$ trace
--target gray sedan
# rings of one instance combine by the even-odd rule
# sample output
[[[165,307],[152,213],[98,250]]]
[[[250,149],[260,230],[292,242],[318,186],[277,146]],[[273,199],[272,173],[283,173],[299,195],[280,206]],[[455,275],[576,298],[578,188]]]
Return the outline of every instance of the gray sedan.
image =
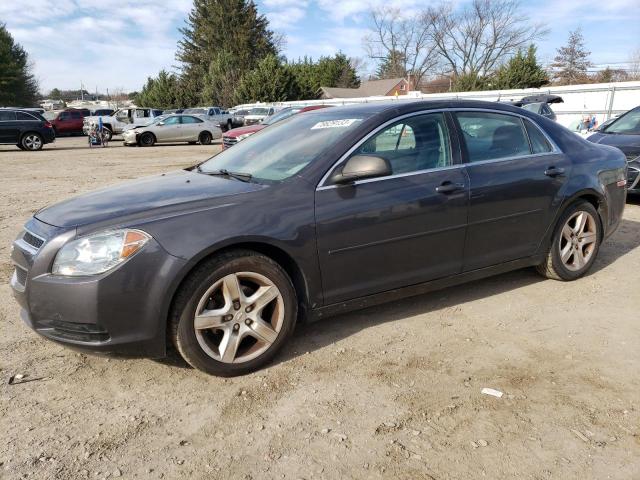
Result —
[[[215,139],[221,139],[222,133],[218,125],[201,117],[194,115],[170,115],[165,117],[161,117],[154,121],[144,126],[134,127],[123,132],[124,145],[129,145],[152,146],[157,143],[167,143],[186,142],[194,144],[209,145]]]

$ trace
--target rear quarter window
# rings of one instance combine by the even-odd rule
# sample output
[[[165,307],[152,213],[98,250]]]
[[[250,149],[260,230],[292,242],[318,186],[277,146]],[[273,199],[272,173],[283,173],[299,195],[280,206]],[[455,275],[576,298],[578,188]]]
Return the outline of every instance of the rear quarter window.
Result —
[[[24,112],[16,112],[16,114],[17,120],[36,121],[38,121],[39,120],[32,115],[28,113]]]

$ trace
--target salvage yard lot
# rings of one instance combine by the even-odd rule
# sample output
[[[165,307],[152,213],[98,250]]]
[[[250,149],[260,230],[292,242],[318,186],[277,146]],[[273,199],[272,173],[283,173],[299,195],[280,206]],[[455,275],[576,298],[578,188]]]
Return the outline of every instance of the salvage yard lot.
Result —
[[[621,228],[604,244],[591,274],[571,284],[542,279],[531,270],[523,270],[299,327],[293,340],[270,367],[242,378],[220,379],[195,371],[173,356],[165,361],[118,359],[82,355],[40,338],[22,323],[8,283],[12,269],[9,259],[10,244],[26,219],[42,206],[87,191],[141,176],[190,166],[219,151],[219,145],[128,148],[115,141],[107,149],[89,149],[83,138],[63,138],[39,152],[23,152],[12,146],[0,146],[0,348],[2,388],[0,403],[0,477],[5,478],[322,478],[466,479],[471,478],[640,478],[640,457],[640,200],[628,203]],[[484,386],[505,392],[501,399],[480,394]],[[9,376],[24,373],[27,383],[8,385]]]

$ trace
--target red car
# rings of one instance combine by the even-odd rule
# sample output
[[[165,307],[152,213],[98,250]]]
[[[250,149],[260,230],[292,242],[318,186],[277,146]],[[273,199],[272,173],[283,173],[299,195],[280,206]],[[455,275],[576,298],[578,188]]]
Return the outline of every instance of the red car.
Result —
[[[327,107],[330,105],[314,105],[316,106],[298,107],[289,107],[285,108],[265,119],[259,124],[241,127],[229,130],[223,134],[223,149],[229,148],[238,142],[259,131],[271,125],[287,118],[295,114]]]
[[[85,109],[67,109],[58,113],[55,118],[50,121],[57,135],[62,134],[83,134],[83,118],[91,113]]]

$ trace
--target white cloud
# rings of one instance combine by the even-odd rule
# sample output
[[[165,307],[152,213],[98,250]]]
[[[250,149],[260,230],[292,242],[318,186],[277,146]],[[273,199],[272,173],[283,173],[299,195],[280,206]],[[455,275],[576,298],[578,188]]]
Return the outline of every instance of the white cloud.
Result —
[[[306,11],[304,8],[296,7],[286,7],[285,9],[269,12],[266,15],[270,23],[270,28],[277,30],[296,27],[296,23],[303,19],[306,15]]]

